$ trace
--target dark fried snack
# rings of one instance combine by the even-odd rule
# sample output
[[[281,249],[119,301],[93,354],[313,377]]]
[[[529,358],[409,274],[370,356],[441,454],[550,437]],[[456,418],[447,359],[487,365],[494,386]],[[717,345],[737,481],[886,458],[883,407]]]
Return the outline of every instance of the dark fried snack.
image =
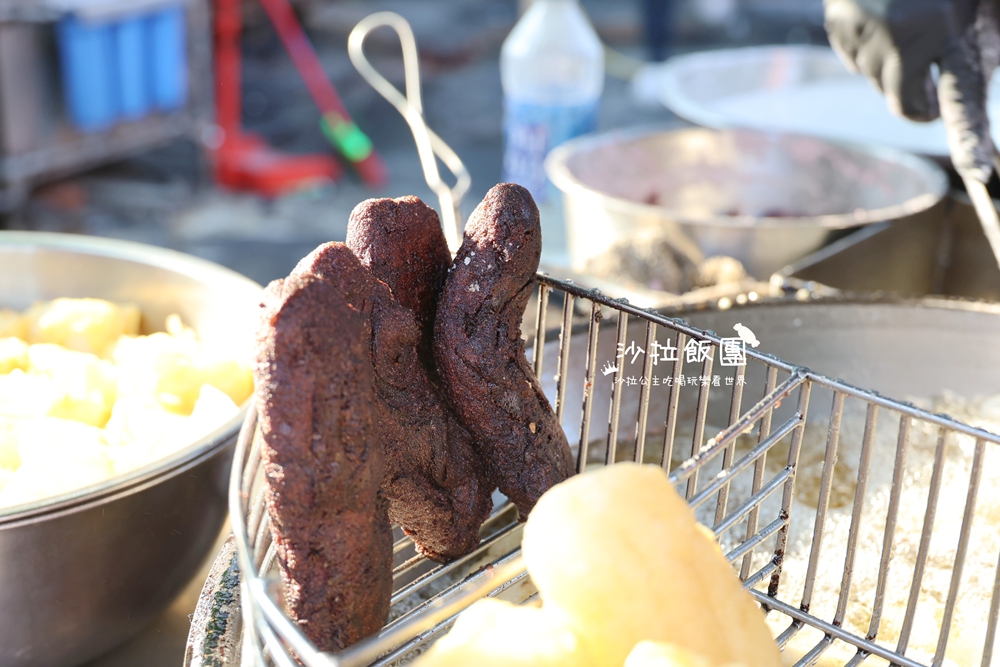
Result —
[[[392,585],[392,539],[386,501],[379,490],[386,466],[374,423],[377,418],[366,323],[330,284],[306,274],[272,282],[265,292],[261,324],[257,337],[254,371],[264,466],[267,508],[285,590],[286,610],[307,636],[323,651],[339,651],[382,628],[388,617]]]
[[[333,285],[345,300],[371,322],[370,354],[374,373],[378,434],[386,454],[386,472],[382,487],[390,503],[388,515],[412,537],[419,552],[435,560],[447,560],[471,552],[479,543],[479,528],[492,510],[491,485],[481,470],[467,433],[445,407],[417,354],[421,334],[413,314],[394,299],[387,286],[372,275],[345,244],[331,243],[322,245],[301,261],[292,274],[313,275]]]
[[[407,196],[395,199],[370,199],[360,203],[353,210],[348,224],[346,244],[374,276],[389,286],[394,298],[414,314],[422,333],[420,349],[422,359],[435,378],[432,347],[433,331],[438,297],[451,263],[451,256],[436,212],[415,196]]]
[[[480,456],[486,461],[492,479],[526,517],[540,496],[549,488],[575,473],[574,461],[564,433],[526,359],[520,328],[523,314],[531,294],[541,251],[541,234],[538,210],[526,188],[512,184],[501,184],[492,188],[470,217],[465,230],[465,238],[447,278],[438,304],[434,343],[436,364],[450,403],[472,435]]]

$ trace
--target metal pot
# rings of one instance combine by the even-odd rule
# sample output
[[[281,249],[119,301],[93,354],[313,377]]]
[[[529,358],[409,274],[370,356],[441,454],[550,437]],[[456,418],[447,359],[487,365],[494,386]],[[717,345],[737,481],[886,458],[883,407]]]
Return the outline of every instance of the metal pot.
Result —
[[[951,391],[966,398],[1000,392],[995,370],[1000,364],[1000,351],[994,343],[1000,335],[1000,305],[960,299],[934,298],[911,299],[854,297],[842,299],[830,298],[813,302],[779,301],[720,310],[683,311],[678,315],[697,327],[718,332],[722,336],[735,336],[733,326],[739,322],[754,331],[760,343],[757,350],[899,400],[926,399]]]
[[[28,505],[0,509],[0,667],[66,667],[82,663],[130,637],[161,613],[201,566],[226,517],[226,491],[233,444],[246,408],[239,416],[201,440],[163,460],[93,486]],[[249,354],[261,287],[243,276],[208,262],[171,251],[127,242],[70,235],[0,231],[0,305],[22,309],[41,299],[88,296],[139,304],[145,330],[159,328],[169,313],[177,313],[207,341],[222,341]]]
[[[667,309],[663,313],[724,337],[737,335],[733,328],[738,322],[752,330],[760,343],[757,351],[898,400],[930,399],[949,391],[968,398],[1000,392],[995,371],[1000,365],[1000,349],[993,343],[1000,334],[1000,305],[947,298],[891,299],[864,296],[851,298],[829,298],[812,301],[776,300],[725,309],[707,308],[703,305]],[[587,339],[585,329],[574,336],[568,362],[569,372],[563,425],[572,446],[577,446],[584,395]],[[611,415],[611,378],[598,374],[592,389],[594,396],[590,420],[591,452],[602,449]],[[655,440],[663,430],[663,416],[668,413],[669,390],[662,386],[649,392],[647,437]],[[634,420],[640,405],[640,386],[626,386],[621,396],[621,437],[626,440],[634,436]],[[608,317],[599,337],[595,358],[598,367],[616,359],[615,317]],[[707,407],[708,423],[720,428],[728,423],[730,406],[726,388],[712,392]],[[555,396],[558,341],[549,340],[540,384],[550,400]],[[767,381],[762,365],[747,365],[745,407],[759,400]],[[698,407],[699,390],[689,386],[679,392],[679,423],[692,420]],[[632,317],[623,342],[642,347],[646,334],[646,323]],[[642,357],[633,363],[622,362],[622,376],[642,374]],[[813,399],[815,406],[827,401],[828,389],[816,387]],[[701,363],[684,365],[686,375],[700,375]],[[715,364],[714,373],[732,376],[733,369]],[[669,364],[653,368],[654,375],[669,375]],[[794,402],[788,401],[781,411],[795,410]]]
[[[570,141],[554,150],[545,163],[550,180],[563,192],[568,249],[573,270],[587,274],[590,262],[608,251],[632,245],[641,246],[664,241],[694,265],[712,255],[727,255],[738,259],[752,276],[762,279],[825,244],[831,232],[883,221],[933,214],[948,189],[945,173],[931,161],[891,149],[848,145],[802,136],[751,131],[692,128],[680,130],[630,130],[590,136]]]
[[[1000,301],[1000,271],[975,210],[965,192],[952,191],[946,199],[946,213],[941,219],[881,223],[847,236],[783,269],[772,278],[773,284],[784,289],[804,287],[814,289],[819,285],[847,292],[879,292],[906,295],[923,295],[932,294]]]

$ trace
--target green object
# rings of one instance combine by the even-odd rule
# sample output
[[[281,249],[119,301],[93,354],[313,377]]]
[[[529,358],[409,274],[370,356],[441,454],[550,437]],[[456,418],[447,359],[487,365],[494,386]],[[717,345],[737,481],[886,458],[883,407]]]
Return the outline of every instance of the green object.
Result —
[[[324,115],[321,120],[321,129],[329,141],[351,162],[359,162],[367,158],[371,153],[373,148],[371,140],[362,132],[354,122],[344,120],[338,117],[334,119]]]

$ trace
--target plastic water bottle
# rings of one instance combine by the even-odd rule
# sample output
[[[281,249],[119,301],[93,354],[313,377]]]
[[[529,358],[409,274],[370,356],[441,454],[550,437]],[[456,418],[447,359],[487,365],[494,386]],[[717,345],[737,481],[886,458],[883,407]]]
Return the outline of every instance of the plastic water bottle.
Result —
[[[504,180],[521,184],[529,190],[540,208],[543,234],[543,261],[558,265],[568,265],[565,228],[562,217],[561,197],[545,176],[544,160],[551,149],[569,139],[595,130],[604,77],[603,46],[577,0],[535,0],[503,43],[500,62],[504,102]]]

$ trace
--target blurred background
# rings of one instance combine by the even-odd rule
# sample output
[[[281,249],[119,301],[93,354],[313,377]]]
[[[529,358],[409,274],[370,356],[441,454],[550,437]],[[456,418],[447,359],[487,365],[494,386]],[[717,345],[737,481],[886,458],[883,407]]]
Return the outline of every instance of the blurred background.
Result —
[[[79,55],[67,61],[67,49],[86,55],[88,37],[66,34],[65,7],[29,0],[6,0],[0,4],[0,102],[3,154],[0,162],[2,226],[11,229],[73,232],[129,239],[178,249],[221,263],[262,283],[287,274],[296,261],[320,242],[343,239],[350,209],[367,197],[415,194],[433,204],[435,200],[425,183],[410,130],[400,115],[361,78],[347,56],[347,36],[359,20],[375,11],[392,10],[404,16],[413,27],[419,48],[425,120],[464,160],[473,181],[465,202],[465,215],[502,176],[503,114],[499,62],[500,46],[528,3],[511,0],[294,0],[293,5],[326,73],[357,125],[368,136],[387,167],[388,181],[378,188],[364,184],[354,170],[345,167],[334,182],[272,197],[217,185],[208,153],[218,142],[212,80],[214,8],[204,0],[189,0],[186,9],[186,44],[163,47],[184,49],[187,96],[127,119],[101,120],[101,109],[83,109],[84,121],[72,107],[72,61],[83,65],[77,77],[93,76],[93,61]],[[602,41],[616,51],[607,60],[597,130],[654,124],[666,127],[687,125],[655,100],[639,100],[628,83],[638,62],[713,48],[763,44],[826,44],[820,0],[583,0],[582,5]],[[290,153],[334,153],[320,126],[321,114],[260,2],[241,2],[242,26],[239,55],[243,130],[260,135],[273,148]],[[375,66],[400,88],[403,74],[398,38],[386,29],[370,36],[365,48]],[[102,7],[110,3],[76,2],[77,8]]]
[[[942,123],[916,124],[894,116],[865,77],[850,74],[829,47],[820,0],[536,0],[559,9],[545,17],[530,0],[0,0],[0,229],[69,233],[129,240],[179,250],[222,264],[262,284],[287,275],[300,259],[323,242],[344,240],[350,211],[365,198],[415,195],[447,214],[447,208],[425,178],[411,125],[357,70],[349,54],[349,37],[359,22],[376,12],[394,12],[410,23],[419,53],[423,120],[463,161],[471,183],[456,215],[460,226],[492,185],[511,178],[531,188],[542,209],[543,269],[643,307],[728,308],[773,297],[807,302],[850,292],[914,296],[943,295],[1000,301],[1000,267],[950,161]],[[205,572],[200,573],[166,612],[141,634],[87,666],[179,665]],[[383,27],[367,36],[364,51],[374,68],[399,90],[407,87],[400,36]],[[821,320],[808,335],[819,339],[827,325]]]

